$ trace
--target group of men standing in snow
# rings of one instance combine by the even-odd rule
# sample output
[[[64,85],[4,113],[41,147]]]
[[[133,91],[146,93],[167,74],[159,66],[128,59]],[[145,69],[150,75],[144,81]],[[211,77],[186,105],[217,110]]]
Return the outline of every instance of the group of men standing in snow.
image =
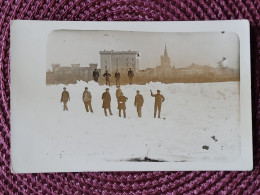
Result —
[[[132,85],[133,83],[134,73],[132,69],[130,68],[128,72],[128,74],[129,84]],[[111,75],[108,71],[107,69],[106,71],[103,75],[104,78],[105,76],[106,85],[110,86],[110,79]],[[115,73],[114,78],[115,76],[116,86],[120,86],[120,80],[121,76],[118,70]],[[93,80],[96,82],[98,82],[99,76],[99,72],[96,68],[93,72]]]
[[[120,87],[121,86],[117,86],[116,95],[118,106],[119,113],[119,117],[121,117],[121,112],[123,112],[123,115],[125,119],[126,117],[126,102],[128,99],[123,93]],[[157,90],[157,94],[153,94],[151,90],[151,97],[155,97],[154,112],[154,118],[155,118],[157,114],[157,109],[158,111],[158,118],[160,118],[161,110],[161,106],[165,99],[163,95],[160,94],[160,90]],[[107,111],[108,109],[110,115],[113,115],[111,109],[111,96],[109,90],[109,88],[106,88],[106,91],[102,94],[102,98],[103,102],[102,107],[104,111],[105,116],[107,116]],[[86,111],[89,112],[89,111],[93,113],[92,105],[91,103],[92,97],[90,92],[86,86],[82,96],[82,99],[84,103]],[[144,99],[139,90],[137,90],[136,93],[134,104],[137,110],[138,117],[142,117],[142,108],[144,101]],[[68,110],[67,103],[70,99],[69,93],[64,86],[64,91],[62,92],[61,101],[62,103],[63,101],[63,111]]]

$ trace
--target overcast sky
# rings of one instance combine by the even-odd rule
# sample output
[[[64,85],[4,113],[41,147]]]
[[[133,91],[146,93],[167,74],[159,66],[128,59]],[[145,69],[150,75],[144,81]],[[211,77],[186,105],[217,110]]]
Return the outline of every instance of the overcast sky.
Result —
[[[140,52],[140,69],[144,69],[150,67],[154,67],[160,65],[160,55],[163,55],[165,44],[166,44],[169,57],[171,58],[171,64],[177,68],[189,66],[190,64],[194,63],[202,65],[208,65],[216,67],[218,63],[224,56],[227,60],[225,64],[232,68],[239,68],[239,37],[234,33],[230,32],[220,33],[222,32],[202,33],[180,33],[136,32],[110,31],[84,31],[62,30],[56,30],[58,31],[53,31],[49,34],[47,48],[47,63],[46,70],[51,69],[51,64],[59,64],[62,66],[69,66],[72,64],[79,64],[82,66],[89,66],[89,63],[98,63],[98,67],[100,67],[100,58],[99,51],[105,50],[126,51],[131,50]]]

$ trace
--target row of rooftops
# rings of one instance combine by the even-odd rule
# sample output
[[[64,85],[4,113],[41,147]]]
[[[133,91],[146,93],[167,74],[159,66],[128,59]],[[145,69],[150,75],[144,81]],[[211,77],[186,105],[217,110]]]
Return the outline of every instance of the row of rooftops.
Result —
[[[99,52],[101,54],[139,54],[139,51],[130,51],[132,50],[124,51],[116,51],[112,50],[108,51],[107,50],[104,50]]]
[[[78,69],[82,70],[93,69],[97,68],[97,63],[90,63],[88,67],[81,67],[80,64],[71,64],[71,66],[60,66],[60,64],[52,64],[52,67],[54,71],[59,70],[65,70]]]

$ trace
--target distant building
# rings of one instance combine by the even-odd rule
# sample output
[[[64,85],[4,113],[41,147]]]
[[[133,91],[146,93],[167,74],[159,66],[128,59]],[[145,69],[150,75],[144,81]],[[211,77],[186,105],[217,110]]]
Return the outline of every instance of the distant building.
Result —
[[[161,55],[161,67],[166,67],[167,68],[171,67],[171,61],[169,57],[167,52],[167,48],[165,44],[164,55]]]
[[[60,66],[60,64],[52,64],[52,71],[47,72],[47,84],[64,83],[64,84],[71,83],[76,83],[77,80],[89,81],[93,79],[92,76],[94,70],[97,69],[97,64],[95,63],[91,63],[90,62],[89,67],[80,67],[80,64],[71,64],[71,66]],[[98,69],[99,71],[101,70],[99,69]]]
[[[167,48],[165,44],[164,53],[164,55],[161,55],[161,63],[159,67],[158,65],[155,69],[155,75],[160,78],[164,78],[171,77],[173,73],[174,67],[171,66],[171,61],[169,57],[167,52]]]
[[[215,68],[212,67],[208,65],[201,65],[192,63],[191,65],[187,67],[179,68],[175,69],[175,74],[178,74],[179,78],[181,76],[190,76],[194,75],[192,76],[203,75],[207,75],[211,74],[211,75],[215,73]]]
[[[141,83],[144,83],[152,81],[157,81],[166,83],[177,82],[210,82],[231,81],[235,81],[239,80],[239,69],[230,68],[228,67],[226,58],[224,58],[219,62],[217,68],[209,65],[201,65],[193,63],[190,65],[185,67],[177,68],[171,65],[171,60],[167,52],[167,48],[165,44],[164,53],[161,57],[161,61],[160,65],[153,68],[147,68],[144,70],[139,71],[137,80]]]
[[[132,50],[126,51],[113,51],[115,50],[108,51],[104,50],[99,52],[100,53],[101,73],[102,75],[107,69],[109,73],[117,72],[115,71],[117,70],[122,73],[126,73],[131,67],[134,72],[140,71],[139,70],[139,52],[137,51],[130,51]]]

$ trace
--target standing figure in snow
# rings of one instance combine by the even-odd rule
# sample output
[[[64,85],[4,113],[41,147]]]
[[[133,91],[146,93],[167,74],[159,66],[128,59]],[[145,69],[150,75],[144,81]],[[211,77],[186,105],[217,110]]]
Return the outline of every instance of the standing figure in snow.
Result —
[[[93,80],[96,82],[98,82],[99,74],[99,70],[98,72],[96,68],[93,72]]]
[[[103,75],[104,78],[105,76],[106,84],[107,85],[111,86],[110,85],[110,80],[111,74],[109,74],[107,70],[106,71]]]
[[[117,102],[118,100],[118,99],[120,96],[122,92],[122,89],[121,91],[120,86],[117,86],[116,94]]]
[[[142,116],[141,111],[144,101],[143,96],[141,95],[139,90],[137,90],[136,93],[134,104],[135,105],[137,109],[138,117],[140,117],[141,119],[141,114]]]
[[[117,71],[119,70],[117,70],[114,76],[116,80],[116,86],[120,86],[120,73]]]
[[[121,92],[119,97],[118,100],[118,105],[119,113],[119,117],[121,117],[121,110],[123,110],[123,113],[125,119],[126,117],[126,105],[125,104],[128,99],[128,98],[124,96],[122,92]]]
[[[70,99],[69,93],[66,89],[66,87],[62,88],[64,89],[62,93],[61,100],[59,101],[63,102],[64,106],[63,104],[63,111],[67,110],[68,112],[67,102],[71,100]]]
[[[88,113],[89,111],[93,113],[92,104],[91,106],[91,101],[92,97],[90,92],[89,92],[87,87],[85,87],[85,92],[84,90],[82,98],[85,105],[85,108]]]
[[[109,87],[108,89],[107,87],[106,92],[103,93],[102,96],[103,103],[102,108],[104,108],[104,111],[106,117],[107,115],[107,108],[109,111],[110,115],[112,115],[111,108],[111,97],[109,91]]]
[[[151,96],[154,97],[155,97],[154,112],[154,119],[156,116],[157,110],[158,108],[158,118],[160,118],[161,108],[162,102],[166,101],[165,100],[164,96],[160,94],[160,90],[157,90],[157,94],[153,94],[152,91],[153,90],[149,90],[151,91]]]
[[[129,84],[132,85],[133,83],[134,72],[133,72],[131,68],[130,69],[128,72]]]

